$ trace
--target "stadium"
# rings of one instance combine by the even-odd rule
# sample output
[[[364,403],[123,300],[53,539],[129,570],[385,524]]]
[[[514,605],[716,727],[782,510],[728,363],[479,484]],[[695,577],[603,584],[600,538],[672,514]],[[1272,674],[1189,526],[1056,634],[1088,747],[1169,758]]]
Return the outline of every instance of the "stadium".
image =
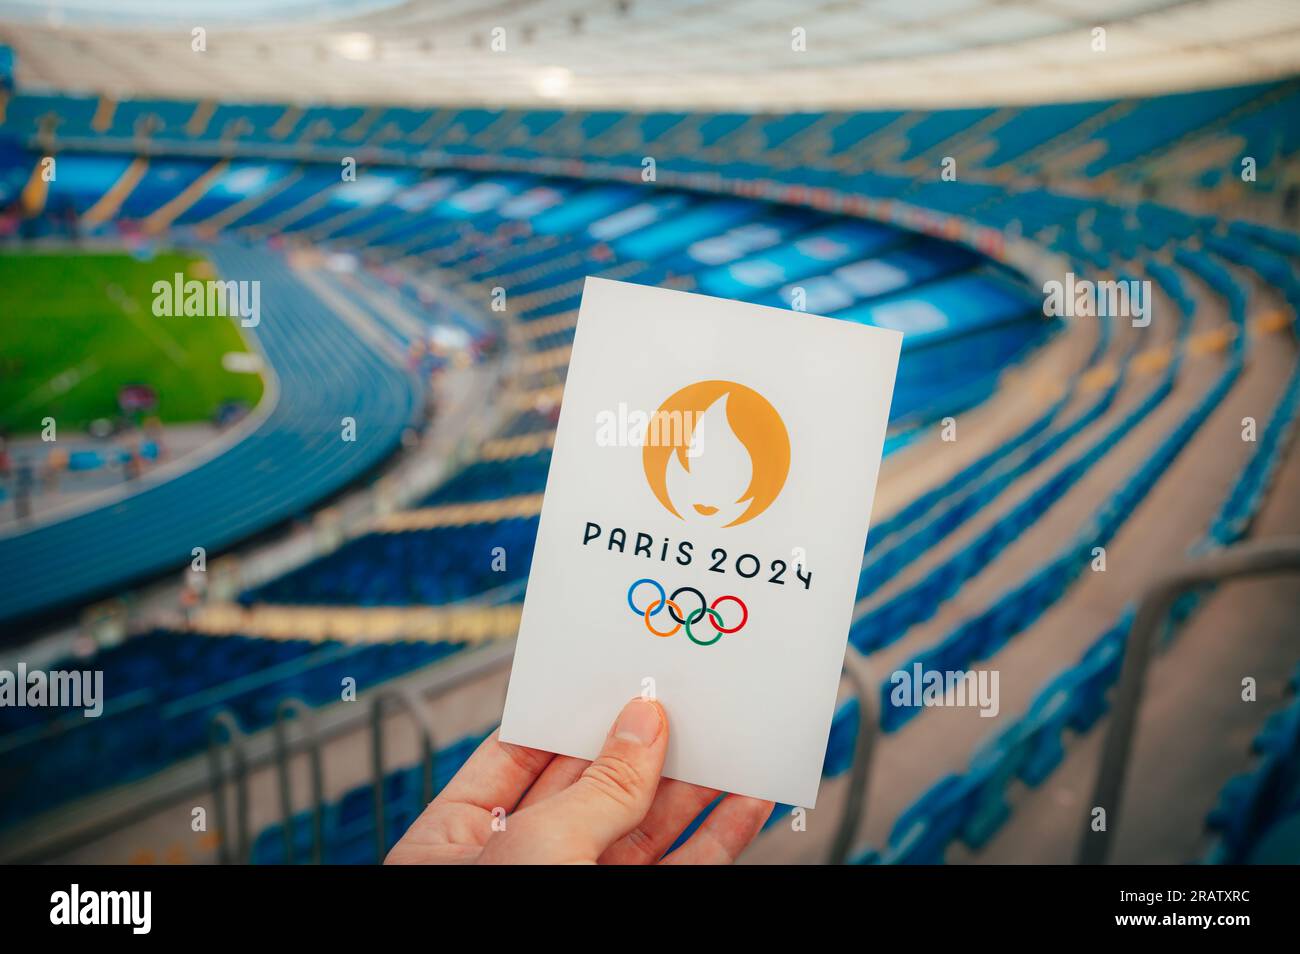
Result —
[[[7,863],[376,865],[500,722],[584,284],[597,277],[788,309],[903,332],[902,355],[816,809],[779,804],[737,860],[750,864],[1296,863],[1300,858],[1300,451],[1294,439],[1300,404],[1300,6],[1280,0],[926,0],[812,4],[548,0],[497,5],[414,0],[285,0],[257,3],[0,0],[0,671],[16,674],[0,713],[0,859]],[[981,705],[899,698],[897,677],[979,671]],[[88,677],[68,707],[26,677],[46,672]],[[711,803],[671,843],[706,823]]]

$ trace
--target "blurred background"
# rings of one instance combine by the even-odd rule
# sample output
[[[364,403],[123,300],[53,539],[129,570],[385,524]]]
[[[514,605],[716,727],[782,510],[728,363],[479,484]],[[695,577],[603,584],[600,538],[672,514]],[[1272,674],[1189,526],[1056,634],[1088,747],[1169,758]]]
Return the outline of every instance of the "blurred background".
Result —
[[[499,719],[583,280],[593,275],[802,310],[903,331],[905,347],[818,808],[779,806],[743,862],[1073,862],[1095,819],[1093,793],[1108,731],[1134,740],[1106,823],[1109,860],[1150,863],[1300,861],[1300,590],[1293,575],[1254,577],[1186,592],[1159,618],[1137,708],[1115,693],[1143,594],[1185,560],[1213,560],[1300,533],[1296,322],[1300,296],[1300,7],[1288,0],[883,0],[864,2],[334,0],[0,0],[0,671],[102,671],[102,715],[65,707],[0,706],[0,861],[374,864]],[[998,673],[997,715],[957,705],[899,706],[889,676],[915,669]],[[1089,292],[1093,282],[1137,282],[1149,310],[1135,314]],[[1044,314],[1051,282],[1068,287],[1067,314]]]

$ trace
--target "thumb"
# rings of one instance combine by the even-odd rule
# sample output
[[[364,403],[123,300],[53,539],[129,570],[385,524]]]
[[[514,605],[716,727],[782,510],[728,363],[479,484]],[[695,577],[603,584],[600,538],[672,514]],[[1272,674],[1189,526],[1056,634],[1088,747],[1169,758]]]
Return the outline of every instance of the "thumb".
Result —
[[[537,806],[537,813],[560,842],[594,859],[643,820],[652,804],[666,755],[668,740],[667,716],[659,702],[635,698],[623,708],[606,738],[602,751],[573,785]]]

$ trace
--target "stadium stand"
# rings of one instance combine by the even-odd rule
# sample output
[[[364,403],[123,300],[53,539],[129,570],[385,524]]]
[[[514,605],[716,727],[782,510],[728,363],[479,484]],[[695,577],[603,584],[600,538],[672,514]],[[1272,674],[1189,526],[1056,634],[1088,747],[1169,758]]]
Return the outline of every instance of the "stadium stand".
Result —
[[[1207,819],[1206,826],[1219,837],[1206,860],[1211,863],[1275,863],[1289,861],[1295,857],[1297,821],[1300,817],[1300,788],[1300,703],[1293,701],[1287,708],[1272,714],[1253,743],[1253,749],[1260,757],[1260,764],[1250,773],[1234,777],[1227,782]],[[1289,682],[1294,694],[1300,686],[1299,672]]]
[[[367,686],[442,659],[464,645],[450,642],[391,642],[367,645],[349,645],[333,641],[273,640],[234,636],[216,638],[188,633],[157,631],[137,637],[86,660],[63,660],[65,668],[90,666],[104,671],[106,697],[112,700],[102,715],[92,721],[46,708],[6,708],[0,711],[4,721],[0,755],[4,779],[0,792],[0,825],[11,823],[35,811],[51,809],[78,795],[130,781],[203,750],[208,740],[208,720],[217,711],[232,711],[247,730],[269,726],[280,698],[294,696],[316,705],[337,697],[340,679],[346,675]]]
[[[1143,573],[1089,573],[1099,549],[1157,563],[1159,527],[1179,497],[1171,475],[1205,474],[1181,508],[1191,553],[1233,544],[1249,532],[1289,453],[1300,396],[1294,344],[1300,240],[1293,232],[1236,217],[1241,202],[1293,189],[1300,80],[1148,98],[993,109],[776,115],[314,107],[119,100],[20,92],[9,97],[0,134],[0,196],[18,197],[42,154],[58,153],[61,173],[37,205],[25,204],[12,228],[33,239],[76,228],[99,238],[153,228],[175,241],[201,242],[222,274],[257,275],[281,292],[256,337],[278,379],[279,401],[244,439],[203,465],[100,510],[0,541],[0,614],[9,619],[184,564],[196,538],[217,550],[308,507],[390,455],[419,405],[414,379],[439,359],[411,352],[428,309],[416,282],[427,276],[487,311],[494,287],[507,289],[520,386],[501,398],[506,420],[462,467],[423,498],[332,551],[199,613],[191,632],[153,632],[95,656],[128,704],[90,726],[15,722],[2,731],[0,824],[12,824],[65,800],[150,774],[203,747],[207,718],[227,707],[249,733],[265,729],[280,698],[295,694],[322,708],[336,699],[341,660],[369,687],[463,652],[476,640],[440,638],[365,646],[371,620],[412,620],[418,611],[518,612],[583,279],[593,274],[792,308],[801,293],[807,310],[905,332],[886,468],[861,575],[851,644],[876,674],[996,665],[1003,673],[1003,714],[997,723],[892,702],[889,679],[878,685],[881,731],[869,821],[854,854],[863,862],[928,863],[999,847],[1028,813],[1016,784],[1038,789],[1068,768],[1071,745],[1104,723]],[[1209,822],[1219,839],[1208,861],[1277,857],[1295,843],[1297,719],[1294,703],[1259,733],[1260,766],[1227,784]],[[324,808],[324,861],[368,864],[420,811],[424,780],[417,765],[382,778],[385,830],[377,833],[370,787],[358,777]],[[1099,320],[1044,321],[1040,296],[1019,271],[1045,261],[1083,277],[1151,280],[1156,298],[1150,328],[1104,311]],[[313,818],[307,811],[259,833],[251,857],[264,864],[310,859]],[[834,781],[848,772],[862,714],[851,699],[838,708],[823,774]],[[287,246],[353,253],[368,266],[353,272],[293,268],[274,251]],[[431,785],[440,788],[491,726],[439,742]],[[378,423],[354,451],[322,438],[347,413]],[[1225,448],[1222,435],[1253,408],[1269,409],[1258,442]],[[936,465],[934,425],[960,412],[963,439]],[[778,806],[756,850],[775,852],[785,806]],[[512,554],[504,574],[475,558],[496,545]],[[357,183],[339,182],[338,155],[360,155]],[[1226,139],[1233,158],[1210,170],[1199,157]],[[311,383],[327,375],[351,383],[347,393],[320,395]],[[957,157],[962,178],[944,182],[935,171],[941,157]],[[343,315],[360,312],[385,344],[364,337]],[[289,486],[273,478],[277,460],[300,467]],[[1253,183],[1236,176],[1244,155],[1259,163]],[[35,743],[51,754],[34,768],[22,756]],[[658,181],[641,181],[644,156],[656,157]],[[1180,625],[1192,625],[1195,600],[1180,604]]]
[[[404,429],[415,423],[421,397],[415,381],[370,347],[361,346],[347,325],[321,306],[312,307],[310,294],[284,265],[240,244],[222,242],[209,250],[219,270],[227,274],[252,275],[267,289],[266,311],[258,331],[258,342],[276,376],[277,393],[250,433],[206,462],[169,479],[142,479],[146,485],[112,504],[28,530],[11,531],[0,539],[0,617],[12,621],[73,601],[83,601],[189,562],[194,545],[215,551],[297,514],[376,466],[396,447]],[[342,419],[349,416],[365,423],[354,443],[338,440]],[[322,394],[316,386],[321,379],[345,382],[349,389]],[[292,481],[280,475],[289,460],[296,465]]]

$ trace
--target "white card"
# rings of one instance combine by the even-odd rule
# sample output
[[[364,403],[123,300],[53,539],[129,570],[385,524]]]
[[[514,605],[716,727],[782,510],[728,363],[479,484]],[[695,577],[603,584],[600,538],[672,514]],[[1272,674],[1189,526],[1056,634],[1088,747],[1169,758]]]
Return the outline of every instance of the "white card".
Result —
[[[879,469],[902,336],[894,331],[682,292],[591,278],[585,284],[501,729],[504,741],[586,759],[595,758],[616,714],[631,697],[653,692],[671,720],[665,776],[722,790],[812,808],[816,801]]]

